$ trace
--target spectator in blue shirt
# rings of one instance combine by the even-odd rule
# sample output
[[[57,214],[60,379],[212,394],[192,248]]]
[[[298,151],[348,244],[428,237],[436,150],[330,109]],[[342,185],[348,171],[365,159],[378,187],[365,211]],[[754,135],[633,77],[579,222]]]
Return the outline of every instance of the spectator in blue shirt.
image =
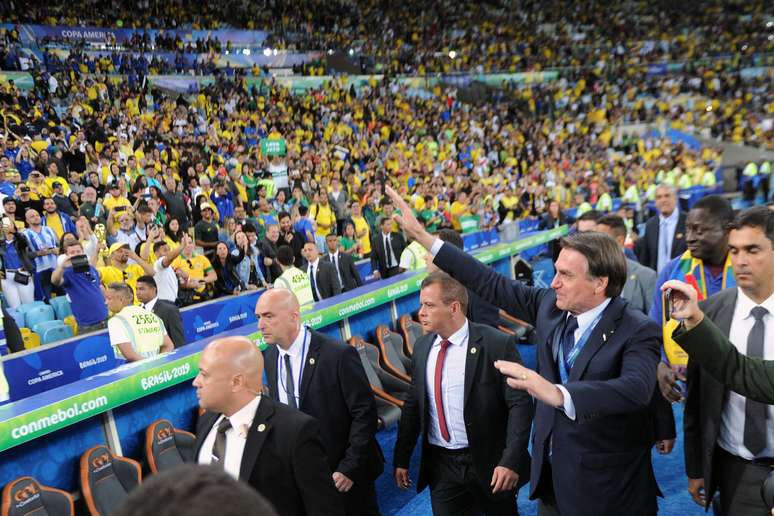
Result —
[[[76,272],[72,266],[72,258],[78,256],[86,256],[80,241],[69,239],[64,242],[64,254],[58,258],[56,267],[51,276],[52,283],[63,288],[71,304],[71,309],[78,325],[78,334],[81,335],[106,328],[108,315],[108,311],[100,284],[100,277],[92,262],[88,264],[88,270],[81,272]]]

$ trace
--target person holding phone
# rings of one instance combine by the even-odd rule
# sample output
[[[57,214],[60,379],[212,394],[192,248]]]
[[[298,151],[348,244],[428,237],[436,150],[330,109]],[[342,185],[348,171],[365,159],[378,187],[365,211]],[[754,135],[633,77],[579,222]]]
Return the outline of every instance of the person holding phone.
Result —
[[[2,218],[2,231],[3,237],[0,241],[0,266],[3,270],[0,274],[2,291],[10,309],[14,309],[22,304],[34,302],[34,283],[32,279],[35,269],[33,260],[34,254],[31,250],[28,242],[24,235],[17,233],[16,227],[13,221],[7,216]]]
[[[685,282],[670,280],[661,287],[665,291],[670,288],[671,318],[681,321],[673,337],[690,356],[687,373],[688,385],[685,414],[686,469],[689,477],[689,491],[696,502],[706,507],[710,504],[715,492],[719,492],[722,514],[738,516],[763,514],[770,510],[760,498],[760,486],[769,474],[769,468],[759,464],[757,460],[774,456],[774,436],[770,422],[774,417],[774,286],[774,212],[760,205],[742,212],[729,227],[729,255],[738,287],[724,290],[699,304],[697,292]]]

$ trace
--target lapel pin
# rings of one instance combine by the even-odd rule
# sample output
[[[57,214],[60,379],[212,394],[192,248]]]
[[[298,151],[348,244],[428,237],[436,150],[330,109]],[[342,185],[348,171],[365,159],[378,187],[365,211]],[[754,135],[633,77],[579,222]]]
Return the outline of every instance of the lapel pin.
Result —
[[[606,342],[607,334],[603,334],[602,336],[603,342]]]
[[[257,431],[260,432],[264,432],[266,428],[266,425],[264,424],[259,424],[257,428]]]
[[[310,358],[309,360],[309,364],[312,365],[316,364],[315,363],[315,359],[314,358]]]
[[[471,354],[475,354],[477,351],[478,350],[474,347],[472,348],[471,348],[470,352]]]

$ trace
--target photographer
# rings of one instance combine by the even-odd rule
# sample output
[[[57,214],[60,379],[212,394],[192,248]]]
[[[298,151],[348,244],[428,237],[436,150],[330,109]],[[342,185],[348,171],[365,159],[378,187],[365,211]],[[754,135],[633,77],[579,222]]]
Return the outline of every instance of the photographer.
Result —
[[[35,269],[33,261],[34,253],[30,248],[27,239],[21,234],[17,233],[15,223],[8,217],[3,217],[2,228],[3,237],[0,241],[0,266],[2,270],[2,291],[9,308],[14,309],[23,304],[34,302],[34,283],[32,279]]]
[[[64,254],[59,256],[56,267],[51,277],[52,284],[63,287],[70,302],[72,312],[78,325],[78,334],[81,335],[106,328],[108,313],[103,293],[100,287],[100,276],[85,254],[82,244],[76,240],[67,240],[64,244]]]

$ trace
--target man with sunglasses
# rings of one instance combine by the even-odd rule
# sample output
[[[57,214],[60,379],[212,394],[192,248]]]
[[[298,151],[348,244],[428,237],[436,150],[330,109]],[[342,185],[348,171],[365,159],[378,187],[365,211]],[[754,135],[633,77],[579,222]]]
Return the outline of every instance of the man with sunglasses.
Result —
[[[78,256],[85,256],[82,244],[76,240],[67,240],[64,245],[64,254],[58,257],[57,264],[51,277],[52,283],[63,288],[70,302],[72,311],[78,325],[78,334],[81,335],[101,330],[107,327],[108,312],[100,283],[100,275],[90,262],[87,271],[79,272],[72,268],[72,258]]]

